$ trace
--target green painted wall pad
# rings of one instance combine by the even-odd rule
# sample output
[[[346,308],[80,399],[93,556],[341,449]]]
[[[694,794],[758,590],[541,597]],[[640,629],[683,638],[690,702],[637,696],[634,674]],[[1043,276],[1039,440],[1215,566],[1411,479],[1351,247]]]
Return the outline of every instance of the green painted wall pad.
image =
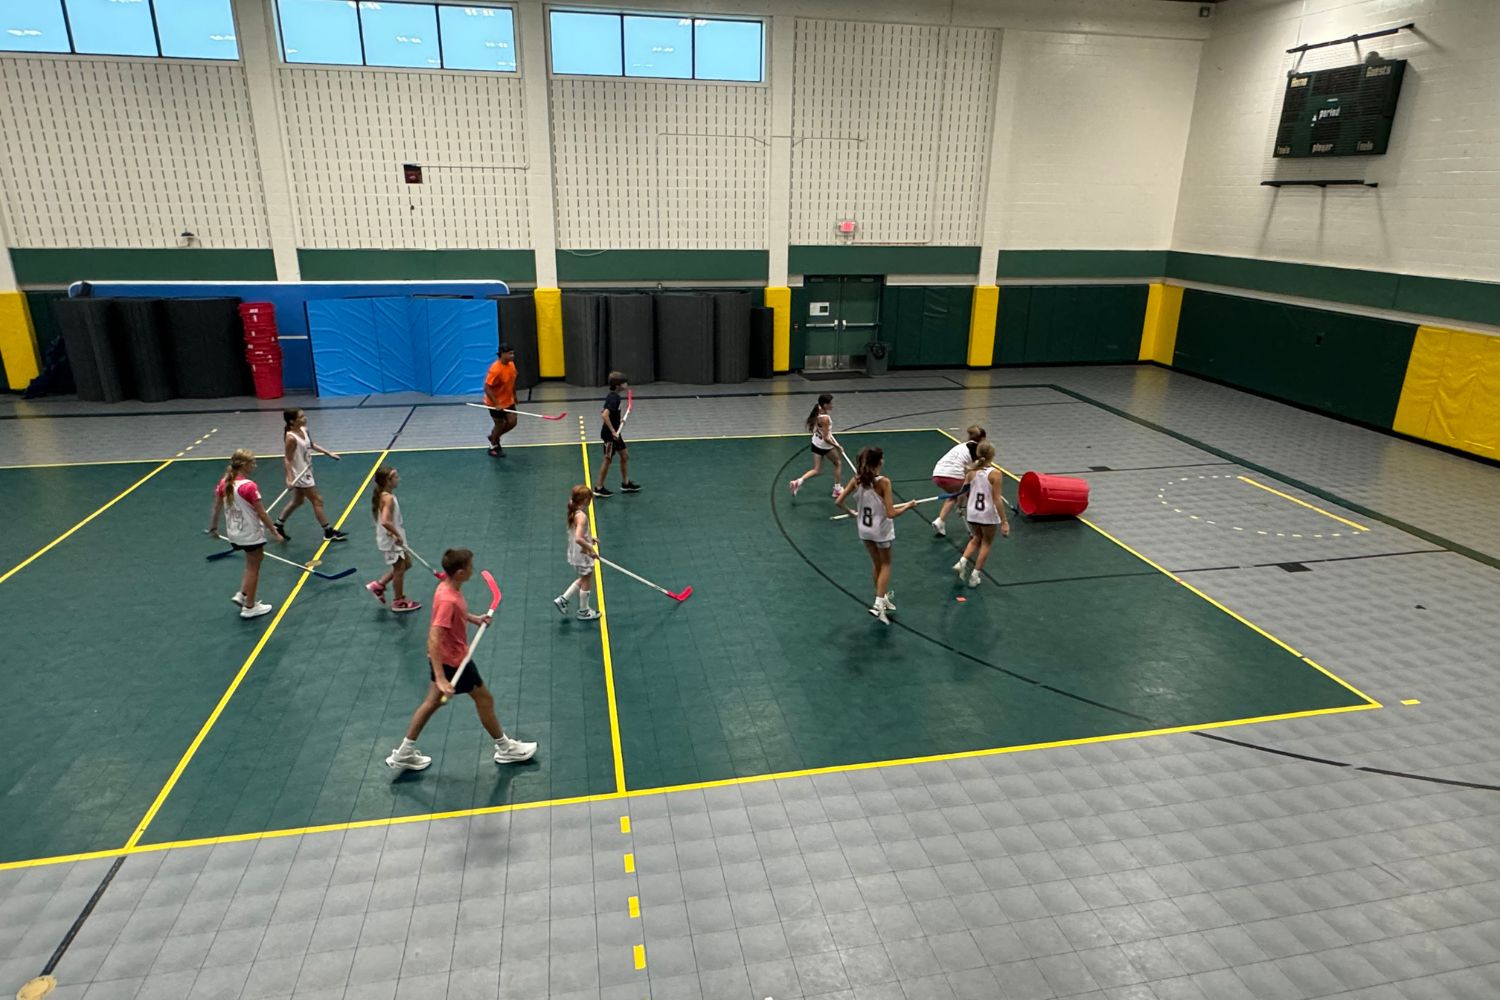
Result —
[[[79,280],[127,280],[176,281],[199,280],[276,280],[273,253],[268,249],[134,249],[82,248],[78,249],[12,249],[10,253],[18,283],[23,286],[48,285],[66,285]]]
[[[598,250],[557,251],[558,280],[573,282],[603,281],[732,280],[751,280],[765,282],[769,273],[769,254],[762,250]]]
[[[1414,325],[1189,289],[1185,292],[1172,366],[1349,419],[1387,428],[1392,424],[1415,334]]]
[[[886,246],[864,245],[791,245],[789,249],[789,271],[793,274],[811,275],[902,274],[934,274],[955,275],[976,273],[981,248],[974,246]]]
[[[483,279],[513,282],[531,282],[535,280],[535,257],[530,249],[451,249],[447,250],[379,249],[298,249],[298,260],[302,280],[446,280]]]
[[[1065,285],[1007,286],[1001,289],[997,328],[995,364],[1133,362],[1137,361],[1148,289],[1147,285]]]
[[[890,363],[895,366],[963,365],[966,359],[969,322],[973,291],[971,286],[926,286],[888,285],[883,289],[881,338],[892,345]]]
[[[627,785],[634,789],[912,756],[999,747],[1362,704],[1357,696],[1076,521],[1017,524],[990,564],[994,582],[972,591],[953,584],[956,539],[937,540],[916,515],[899,520],[894,579],[899,625],[886,628],[868,616],[870,565],[849,522],[830,522],[829,477],[813,480],[794,502],[785,483],[807,466],[807,449],[801,437],[639,444],[636,467],[662,482],[689,481],[706,468],[734,469],[737,487],[717,493],[713,542],[680,530],[680,497],[661,489],[597,504],[602,542],[612,558],[670,587],[694,586],[694,597],[680,606],[615,574],[606,580]],[[888,472],[898,478],[924,475],[952,441],[934,432],[840,435],[851,447],[877,442],[886,448]]]
[[[999,253],[998,278],[1095,278],[1126,277],[1159,278],[1167,274],[1167,252],[1159,250],[1006,250]]]
[[[68,296],[65,290],[46,290],[42,291],[26,291],[26,296],[39,350],[45,361],[45,351],[61,334],[56,318],[52,303]]]

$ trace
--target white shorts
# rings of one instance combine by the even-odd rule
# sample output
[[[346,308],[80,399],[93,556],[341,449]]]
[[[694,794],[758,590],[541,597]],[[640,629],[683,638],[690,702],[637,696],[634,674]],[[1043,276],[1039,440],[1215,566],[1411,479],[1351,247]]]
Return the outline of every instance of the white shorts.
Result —
[[[379,548],[386,566],[393,566],[400,562],[406,555],[405,551],[400,546],[388,548],[381,546]]]
[[[593,558],[583,555],[575,557],[571,555],[568,560],[569,564],[579,576],[587,575],[592,571],[594,563]]]

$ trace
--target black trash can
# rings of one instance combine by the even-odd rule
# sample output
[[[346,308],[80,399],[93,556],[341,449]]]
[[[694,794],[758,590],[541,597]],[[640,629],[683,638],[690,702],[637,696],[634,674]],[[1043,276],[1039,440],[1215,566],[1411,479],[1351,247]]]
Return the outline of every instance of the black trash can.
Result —
[[[870,377],[883,376],[888,373],[889,357],[889,345],[878,340],[865,344],[865,372]]]

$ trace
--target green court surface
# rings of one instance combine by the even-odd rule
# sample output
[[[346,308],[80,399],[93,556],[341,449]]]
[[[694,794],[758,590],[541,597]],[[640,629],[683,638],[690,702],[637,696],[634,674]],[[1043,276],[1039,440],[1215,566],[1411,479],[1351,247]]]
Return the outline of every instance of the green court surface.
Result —
[[[0,469],[0,511],[7,512],[5,531],[0,532],[0,577],[159,466],[160,462],[138,463],[16,469]]]
[[[176,461],[4,584],[8,670],[0,674],[0,702],[11,708],[19,754],[0,782],[8,822],[0,830],[0,863],[123,848],[169,781],[170,790],[139,842],[142,846],[616,792],[605,663],[613,669],[626,785],[631,790],[1365,705],[1364,699],[1080,522],[1014,522],[1012,538],[998,542],[985,586],[958,588],[950,571],[962,526],[940,541],[916,512],[899,520],[894,566],[898,624],[886,628],[868,615],[870,564],[851,522],[833,522],[827,473],[792,500],[785,486],[809,461],[803,437],[636,443],[633,470],[647,489],[594,504],[605,555],[671,588],[695,587],[684,605],[606,570],[608,651],[599,624],[560,618],[549,601],[571,578],[564,559],[565,495],[585,474],[578,446],[511,448],[501,461],[473,449],[392,454],[410,541],[431,560],[449,546],[469,546],[500,581],[506,599],[477,659],[507,730],[542,744],[534,763],[497,767],[467,698],[435,717],[419,744],[435,759],[428,771],[395,775],[382,764],[426,687],[426,612],[393,616],[362,588],[379,570],[366,488],[345,522],[351,541],[326,551],[324,569],[360,568],[343,582],[309,578],[280,621],[240,621],[227,599],[238,583],[240,560],[203,561],[215,544],[201,535],[218,463]],[[24,544],[11,543],[2,573],[151,470],[150,464],[3,471],[0,498],[36,514]],[[931,495],[925,473],[952,441],[933,431],[844,436],[852,447],[878,441],[905,496]],[[330,516],[342,514],[377,460],[367,453],[317,465]],[[266,631],[271,634],[179,777],[172,773]],[[282,605],[300,574],[266,563],[261,596]],[[288,555],[307,559],[320,542],[310,514],[296,514]],[[409,575],[411,596],[428,604],[435,582],[419,568]],[[478,609],[484,589],[476,580],[467,591]]]

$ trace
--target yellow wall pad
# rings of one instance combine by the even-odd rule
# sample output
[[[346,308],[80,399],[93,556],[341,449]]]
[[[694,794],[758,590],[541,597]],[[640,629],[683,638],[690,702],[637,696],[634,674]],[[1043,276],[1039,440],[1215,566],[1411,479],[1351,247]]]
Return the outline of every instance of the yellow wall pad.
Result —
[[[764,291],[764,305],[774,311],[773,324],[773,369],[778,372],[788,371],[790,367],[791,297],[791,288],[782,286],[767,286]]]
[[[144,476],[82,520],[43,547],[0,577],[1,585],[38,558],[68,538],[171,464],[175,460],[169,459],[162,462]]]
[[[155,817],[189,764],[265,647],[311,575],[310,571],[305,570],[285,601],[281,605],[270,624],[251,651],[210,715],[186,750],[125,845],[127,849],[135,847]],[[334,525],[340,528],[361,498],[387,453],[382,451]],[[325,539],[314,553],[313,560],[320,560],[331,542]]]
[[[1392,428],[1402,433],[1489,458],[1500,458],[1500,336],[1423,325],[1417,330]]]
[[[536,315],[539,372],[542,378],[556,378],[565,376],[561,306],[561,290],[556,288],[538,288],[533,291]]]
[[[1114,536],[1086,518],[1079,516],[1079,521],[1149,566],[1168,577],[1195,595],[1314,668],[1357,696],[1368,702],[1368,706],[1353,706],[1357,708],[1365,707],[1382,708],[1382,704],[1325,668],[1293,647],[1237,613]],[[1007,477],[1018,482],[1020,477],[995,463]],[[931,428],[958,443],[959,439],[939,428]],[[1309,714],[1323,714],[1327,711],[1341,711],[1335,710],[1316,710]],[[1189,729],[1210,728],[1205,726],[1189,727]]]
[[[1170,366],[1173,359],[1184,289],[1179,286],[1152,283],[1149,288],[1138,359],[1142,361],[1151,361]]]
[[[973,288],[966,363],[970,367],[989,368],[993,363],[997,326],[999,302],[999,288],[994,285],[978,285]]]
[[[598,605],[602,652],[616,791],[623,794],[626,788],[615,684],[613,673],[609,623],[606,607],[602,568],[597,561],[593,568],[594,584]],[[588,443],[584,419],[579,417],[580,450],[584,474],[584,484],[592,488],[591,469],[588,452]],[[589,531],[597,540],[599,536],[593,506],[591,502],[588,508]],[[628,831],[628,817],[622,817],[622,830]]]
[[[40,372],[40,360],[34,329],[25,295],[20,292],[2,292],[0,296],[0,355],[3,359],[9,389],[23,391]]]
[[[1280,497],[1300,506],[1318,513],[1361,532],[1370,531],[1368,527],[1361,525],[1283,492],[1263,484],[1243,475],[1237,475],[1237,480]]]

